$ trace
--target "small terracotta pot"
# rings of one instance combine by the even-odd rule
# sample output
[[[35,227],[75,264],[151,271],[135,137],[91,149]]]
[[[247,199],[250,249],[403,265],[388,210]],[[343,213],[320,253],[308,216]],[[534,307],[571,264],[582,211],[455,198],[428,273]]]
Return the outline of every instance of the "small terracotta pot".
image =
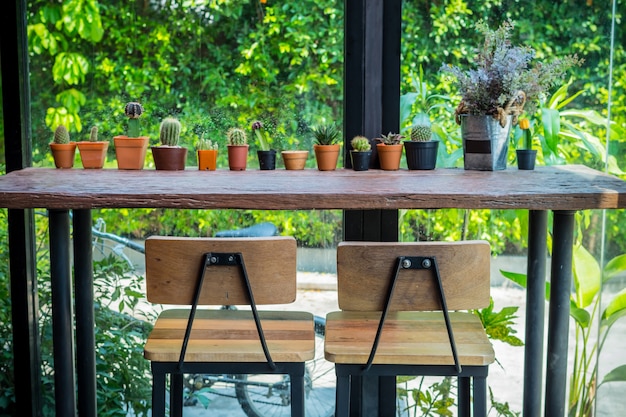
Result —
[[[109,144],[109,142],[105,141],[90,142],[88,141],[82,141],[77,143],[82,163],[84,169],[99,169],[103,168]]]
[[[303,170],[305,166],[308,155],[308,151],[304,150],[297,150],[293,151],[282,151],[281,153],[286,170]]]
[[[204,170],[215,171],[217,166],[217,158],[218,150],[197,150],[198,160],[198,164],[199,170]]]
[[[187,149],[179,146],[155,146],[151,148],[156,170],[163,170],[173,171],[177,170],[184,170],[186,161]]]
[[[67,144],[50,143],[50,147],[54,160],[56,168],[64,169],[68,169],[73,167],[75,156],[76,142],[71,142]]]
[[[146,154],[149,142],[149,138],[145,136],[136,138],[132,138],[125,136],[114,136],[114,143],[118,168],[124,170],[138,170],[143,169]]]
[[[403,148],[403,144],[389,145],[379,143],[377,146],[377,151],[381,170],[398,170],[399,168],[402,155]]]
[[[321,171],[331,171],[336,169],[337,164],[340,151],[340,145],[335,144],[333,145],[314,145],[314,150],[316,158],[318,169]]]
[[[228,145],[228,156],[229,166],[230,170],[236,171],[241,170],[245,170],[247,166],[247,162],[248,150],[249,145]]]

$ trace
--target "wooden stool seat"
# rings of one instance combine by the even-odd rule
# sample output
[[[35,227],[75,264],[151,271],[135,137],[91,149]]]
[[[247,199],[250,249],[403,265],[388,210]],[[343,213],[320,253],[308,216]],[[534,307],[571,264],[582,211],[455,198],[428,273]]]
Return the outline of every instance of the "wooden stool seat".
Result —
[[[442,312],[393,312],[387,316],[373,364],[434,365],[454,365],[449,339]],[[325,355],[327,360],[337,363],[354,364],[365,364],[369,357],[381,314],[377,312],[338,311],[330,313],[327,317],[325,344]],[[494,360],[494,350],[486,335],[480,319],[475,314],[460,312],[451,312],[450,316],[460,364],[464,365],[481,366],[491,364]]]
[[[266,361],[251,312],[244,310],[197,310],[185,357],[185,362],[262,362]],[[312,314],[306,312],[258,311],[272,359],[277,362],[303,362],[313,359],[315,350],[313,320]],[[144,348],[144,357],[150,361],[169,362],[178,362],[189,313],[187,309],[171,309],[161,313]]]

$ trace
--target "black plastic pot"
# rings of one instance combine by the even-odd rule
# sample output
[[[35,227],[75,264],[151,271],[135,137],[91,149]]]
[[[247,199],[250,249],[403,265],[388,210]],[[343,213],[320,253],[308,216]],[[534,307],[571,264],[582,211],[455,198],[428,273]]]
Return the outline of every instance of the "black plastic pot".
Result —
[[[522,150],[516,150],[518,167],[519,170],[534,170],[536,158],[537,150],[520,149]]]
[[[276,150],[270,150],[264,151],[259,149],[257,152],[260,168],[262,170],[275,170],[276,162]]]
[[[369,169],[369,165],[371,157],[371,150],[363,152],[364,151],[357,151],[351,150],[350,152],[352,163],[353,170],[358,171],[366,171]]]
[[[416,141],[405,141],[404,143],[408,170],[431,170],[435,169],[437,157],[437,153],[439,141],[435,140],[422,142]]]

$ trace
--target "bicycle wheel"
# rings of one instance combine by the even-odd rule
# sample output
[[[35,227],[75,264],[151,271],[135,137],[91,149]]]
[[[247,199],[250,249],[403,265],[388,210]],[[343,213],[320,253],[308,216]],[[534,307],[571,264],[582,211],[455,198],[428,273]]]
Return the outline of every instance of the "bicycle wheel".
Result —
[[[291,416],[290,384],[288,375],[238,375],[239,382],[235,384],[237,398],[243,410],[248,417],[262,417]],[[310,417],[329,417],[334,415],[335,393],[335,380],[334,365],[324,359],[324,344],[325,322],[324,318],[315,316],[316,355],[314,359],[306,363],[305,370],[305,416]]]

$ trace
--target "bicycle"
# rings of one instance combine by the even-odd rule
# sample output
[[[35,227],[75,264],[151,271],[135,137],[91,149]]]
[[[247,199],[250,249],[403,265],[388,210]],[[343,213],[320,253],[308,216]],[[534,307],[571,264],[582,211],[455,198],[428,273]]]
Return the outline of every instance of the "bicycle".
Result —
[[[200,402],[208,404],[208,398],[212,395],[234,398],[248,417],[289,416],[291,403],[289,378],[285,375],[248,375],[244,374],[230,375],[211,375],[191,374],[184,377],[185,395],[184,406],[195,406]],[[314,316],[314,326],[316,341],[316,357],[305,364],[305,404],[307,417],[329,417],[334,415],[335,385],[334,365],[324,359],[325,317]],[[106,223],[99,218],[92,230],[94,249],[102,253],[109,252],[123,259],[132,267],[132,260],[123,252],[127,248],[142,254],[146,251],[143,246],[123,237],[106,232]],[[247,228],[223,231],[215,233],[215,237],[240,237],[271,236],[276,234],[276,227],[270,223],[261,223]],[[229,305],[221,308],[235,308]]]

